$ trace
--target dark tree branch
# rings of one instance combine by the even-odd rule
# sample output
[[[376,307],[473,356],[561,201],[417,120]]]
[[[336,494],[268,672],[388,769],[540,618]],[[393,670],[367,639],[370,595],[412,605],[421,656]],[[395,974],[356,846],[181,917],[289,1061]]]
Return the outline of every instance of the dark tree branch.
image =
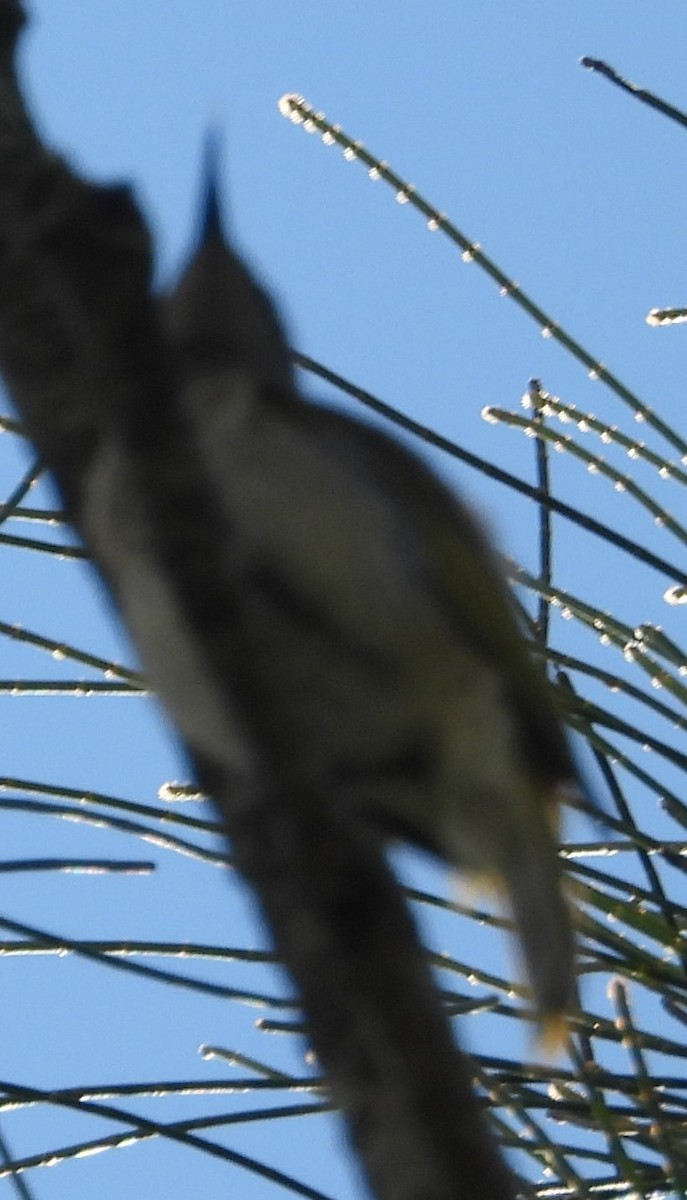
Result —
[[[219,504],[193,445],[177,395],[172,358],[151,292],[149,235],[128,190],[87,185],[41,145],[25,112],[13,70],[13,48],[24,15],[16,0],[0,0],[0,366],[43,463],[54,473],[70,519],[88,544],[116,602],[126,593],[125,559],[90,503],[93,470],[114,446],[115,493],[126,501],[122,519],[143,561],[148,559],[191,630],[198,659],[222,705],[228,707],[232,689],[245,675],[243,660],[253,649],[241,639],[246,602],[230,523],[216,516]],[[230,773],[209,766],[190,748],[202,780],[217,802],[238,863],[256,889],[279,952],[300,989],[311,1038],[375,1193],[384,1200],[511,1200],[517,1192],[487,1131],[471,1088],[469,1064],[454,1045],[410,917],[375,836],[302,783],[246,788]],[[248,697],[242,717],[249,742],[269,773],[271,746],[254,711],[261,697]]]
[[[469,1062],[455,1046],[409,912],[373,835],[327,805],[322,797],[298,795],[267,796],[262,805],[254,799],[238,814],[233,804],[228,814],[236,863],[257,891],[281,955],[297,983],[309,1021],[310,1036],[330,1081],[333,1098],[347,1115],[351,1134],[376,1196],[396,1199],[507,1200],[516,1192],[487,1133],[471,1085]],[[214,780],[213,794],[221,799],[223,787]]]

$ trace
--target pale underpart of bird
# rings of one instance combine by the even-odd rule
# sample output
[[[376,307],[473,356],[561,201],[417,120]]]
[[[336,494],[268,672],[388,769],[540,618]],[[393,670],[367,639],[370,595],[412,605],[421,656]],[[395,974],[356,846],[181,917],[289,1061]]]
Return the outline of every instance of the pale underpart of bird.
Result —
[[[556,844],[557,802],[578,778],[550,687],[526,648],[496,555],[474,517],[416,456],[377,429],[299,396],[293,376],[288,344],[270,300],[228,243],[222,226],[214,160],[209,165],[200,243],[175,288],[161,303],[161,317],[179,385],[176,398],[213,507],[213,520],[225,524],[231,554],[207,567],[236,577],[240,669],[233,680],[214,671],[201,618],[186,610],[155,554],[155,534],[133,496],[126,497],[126,464],[117,448],[103,452],[91,475],[88,499],[99,556],[120,580],[119,602],[150,678],[184,740],[206,760],[250,773],[266,745],[272,769],[318,783],[324,802],[344,805],[431,849],[452,865],[500,881],[511,905],[544,1038],[561,1032],[561,1015],[573,992],[574,943]],[[219,662],[226,647],[214,646]]]

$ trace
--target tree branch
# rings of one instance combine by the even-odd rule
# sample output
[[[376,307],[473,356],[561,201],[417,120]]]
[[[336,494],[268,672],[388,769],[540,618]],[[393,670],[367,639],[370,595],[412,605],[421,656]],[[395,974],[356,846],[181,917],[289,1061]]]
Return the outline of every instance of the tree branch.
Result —
[[[231,712],[237,681],[247,678],[244,663],[254,649],[242,635],[245,628],[240,556],[189,431],[151,284],[149,235],[128,189],[90,186],[41,145],[26,114],[14,73],[12,51],[24,18],[17,0],[0,0],[0,366],[43,463],[54,473],[68,512],[120,607],[131,592],[130,565],[134,558],[188,639],[165,647],[176,671],[166,695],[169,709],[186,714],[188,678],[203,683],[220,727]],[[241,720],[247,745],[269,780],[261,787],[240,782],[227,755],[226,771],[190,744],[200,778],[217,802],[238,863],[257,892],[280,955],[299,986],[312,1040],[371,1184],[380,1200],[512,1200],[516,1190],[490,1138],[470,1086],[470,1067],[453,1043],[412,922],[376,837],[351,813],[342,813],[313,787],[270,778],[270,739],[263,736],[259,697],[247,694]],[[109,526],[93,502],[95,477],[105,461],[111,470],[116,519]]]

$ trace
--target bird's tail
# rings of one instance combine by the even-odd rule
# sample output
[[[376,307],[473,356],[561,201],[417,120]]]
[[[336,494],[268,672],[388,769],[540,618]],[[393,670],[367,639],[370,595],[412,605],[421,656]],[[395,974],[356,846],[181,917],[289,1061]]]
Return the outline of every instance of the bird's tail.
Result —
[[[548,1050],[558,1049],[566,1037],[565,1010],[573,999],[575,948],[570,910],[564,892],[557,858],[551,845],[539,848],[539,853],[520,855],[508,864],[504,874],[514,921],[517,930],[538,1018],[540,1042]]]

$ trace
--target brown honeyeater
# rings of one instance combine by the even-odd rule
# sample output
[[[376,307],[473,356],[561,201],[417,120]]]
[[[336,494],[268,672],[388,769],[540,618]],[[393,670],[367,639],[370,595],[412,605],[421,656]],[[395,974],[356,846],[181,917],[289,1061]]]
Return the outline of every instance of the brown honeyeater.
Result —
[[[208,170],[201,238],[175,289],[160,302],[163,326],[181,384],[178,394],[198,462],[215,490],[216,519],[227,523],[244,578],[241,632],[252,646],[229,707],[220,703],[191,649],[174,651],[174,614],[151,575],[142,584],[133,570],[120,600],[154,686],[191,748],[250,772],[256,758],[243,716],[246,691],[252,696],[251,722],[265,720],[276,760],[297,779],[318,780],[324,797],[427,847],[461,870],[497,878],[506,891],[523,952],[539,1022],[551,1034],[572,994],[574,942],[556,843],[557,808],[563,792],[579,781],[549,683],[527,649],[497,556],[473,515],[418,457],[380,430],[300,395],[294,378],[288,344],[271,302],[229,243],[222,227],[214,159]]]

